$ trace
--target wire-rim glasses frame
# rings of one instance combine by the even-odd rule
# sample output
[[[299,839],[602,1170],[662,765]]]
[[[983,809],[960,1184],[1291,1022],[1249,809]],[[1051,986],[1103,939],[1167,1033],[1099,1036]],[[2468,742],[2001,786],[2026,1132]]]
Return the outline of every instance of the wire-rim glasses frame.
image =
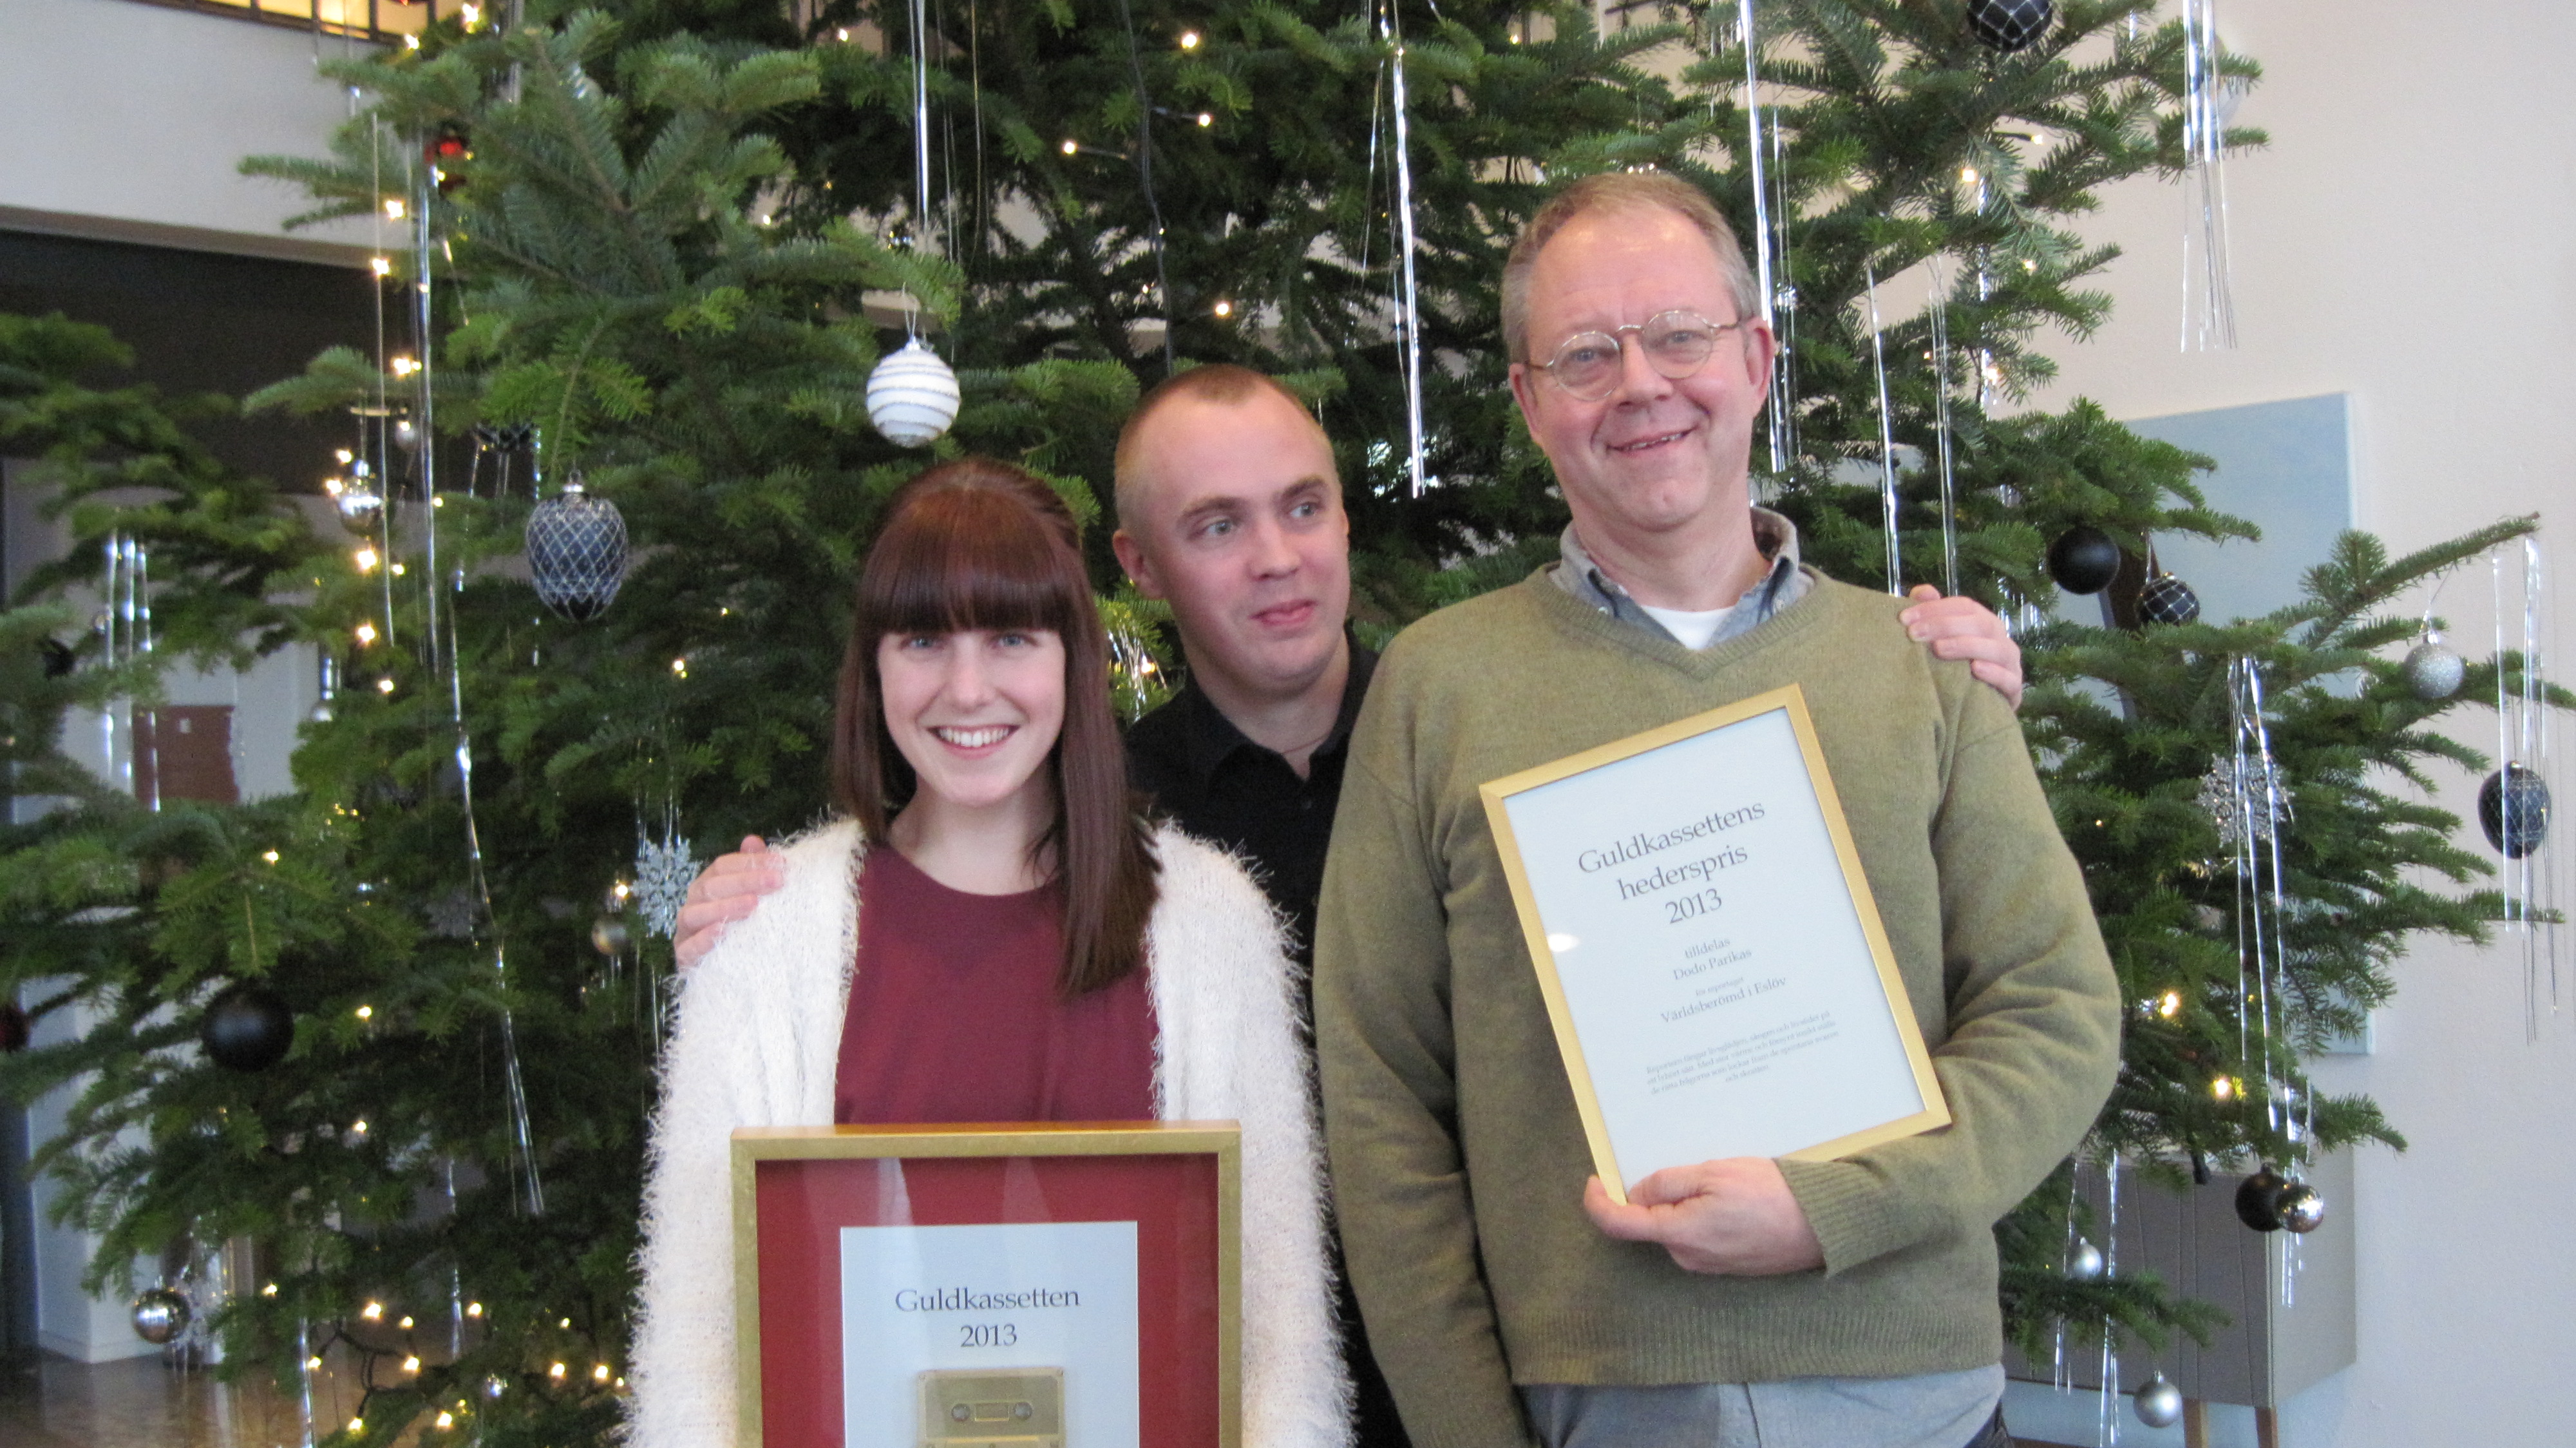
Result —
[[[1530,364],[1548,375],[1555,385],[1581,402],[1599,402],[1617,390],[1624,372],[1625,333],[1636,333],[1650,367],[1670,381],[1695,376],[1705,365],[1723,334],[1745,328],[1750,318],[1719,325],[1691,309],[1668,309],[1640,322],[1607,329],[1592,329],[1569,336],[1556,348],[1549,362]]]

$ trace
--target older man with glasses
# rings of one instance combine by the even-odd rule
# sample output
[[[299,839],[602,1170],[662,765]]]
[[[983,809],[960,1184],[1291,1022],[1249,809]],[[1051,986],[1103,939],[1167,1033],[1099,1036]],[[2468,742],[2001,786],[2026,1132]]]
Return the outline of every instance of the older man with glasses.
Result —
[[[1385,653],[1353,738],[1318,925],[1316,1008],[1329,1149],[1349,1266],[1375,1350],[1415,1444],[1573,1448],[1958,1448],[2002,1442],[2000,1334],[1993,1224],[2078,1142],[2108,1091],[2116,1062],[2118,993],[2077,868],[2057,832],[2009,706],[1907,636],[1897,601],[1802,569],[1789,520],[1750,503],[1749,452],[1775,348],[1735,238],[1701,192],[1666,175],[1623,174],[1578,181],[1543,208],[1514,248],[1503,282],[1513,392],[1574,517],[1552,568],[1414,624]],[[1834,1162],[1720,1159],[1657,1171],[1617,1204],[1597,1182],[1478,785],[1791,683],[1801,686],[1954,1124]]]

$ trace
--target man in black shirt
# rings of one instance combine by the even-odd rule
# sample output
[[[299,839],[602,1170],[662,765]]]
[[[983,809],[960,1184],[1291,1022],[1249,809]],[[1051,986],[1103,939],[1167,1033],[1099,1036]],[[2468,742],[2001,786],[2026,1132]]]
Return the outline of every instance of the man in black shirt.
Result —
[[[1279,383],[1242,367],[1212,364],[1181,373],[1149,392],[1124,427],[1117,455],[1117,557],[1143,594],[1171,602],[1186,656],[1189,679],[1180,694],[1133,725],[1127,739],[1134,781],[1189,833],[1229,846],[1249,861],[1274,904],[1294,923],[1297,956],[1306,963],[1347,742],[1375,658],[1348,633],[1349,569],[1348,526],[1330,444],[1314,418]]]
[[[1122,431],[1116,462],[1117,556],[1141,593],[1170,602],[1190,670],[1181,693],[1137,722],[1126,736],[1132,777],[1182,829],[1240,853],[1292,928],[1299,965],[1311,969],[1313,928],[1347,744],[1375,657],[1348,635],[1349,527],[1329,442],[1316,420],[1276,381],[1245,368],[1213,364],[1178,374],[1145,394]],[[1358,1448],[1405,1448],[1408,1442],[1344,1279],[1339,1285],[1345,1349],[1356,1393]]]

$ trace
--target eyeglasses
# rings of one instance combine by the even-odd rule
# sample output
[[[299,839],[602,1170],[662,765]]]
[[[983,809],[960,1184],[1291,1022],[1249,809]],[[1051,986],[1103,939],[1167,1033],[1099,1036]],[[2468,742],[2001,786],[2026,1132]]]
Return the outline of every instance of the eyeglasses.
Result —
[[[1678,309],[1661,312],[1641,323],[1574,334],[1559,345],[1551,361],[1537,365],[1563,390],[1580,401],[1601,402],[1617,390],[1623,369],[1623,344],[1620,334],[1635,332],[1649,364],[1664,378],[1678,380],[1692,376],[1704,366],[1722,334],[1744,327],[1744,320],[1718,325],[1696,312]]]

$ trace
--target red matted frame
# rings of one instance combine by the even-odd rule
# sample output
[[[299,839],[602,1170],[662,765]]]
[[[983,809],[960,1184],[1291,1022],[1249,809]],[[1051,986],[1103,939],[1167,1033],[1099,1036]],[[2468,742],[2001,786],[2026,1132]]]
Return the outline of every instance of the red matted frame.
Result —
[[[1108,1221],[1137,1222],[1141,1448],[1240,1448],[1240,1134],[1234,1123],[1148,1122],[738,1129],[731,1142],[736,1253],[739,1448],[877,1448],[844,1442],[838,1236],[842,1227]],[[908,1222],[885,1221],[881,1207],[880,1162],[902,1161]],[[1047,1216],[1033,1217],[1026,1192],[1005,1192],[1005,1178],[1016,1161],[1036,1172]]]

